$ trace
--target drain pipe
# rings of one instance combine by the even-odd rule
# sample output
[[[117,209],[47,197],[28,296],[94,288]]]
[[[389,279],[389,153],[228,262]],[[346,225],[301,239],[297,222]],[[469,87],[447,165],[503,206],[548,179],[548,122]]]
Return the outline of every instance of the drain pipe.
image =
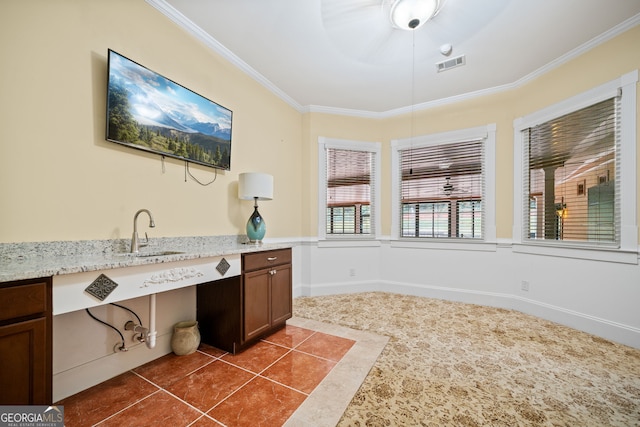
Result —
[[[156,327],[156,294],[150,294],[149,299],[149,328],[148,335],[146,340],[146,344],[149,349],[153,349],[156,344],[156,338],[157,334]]]

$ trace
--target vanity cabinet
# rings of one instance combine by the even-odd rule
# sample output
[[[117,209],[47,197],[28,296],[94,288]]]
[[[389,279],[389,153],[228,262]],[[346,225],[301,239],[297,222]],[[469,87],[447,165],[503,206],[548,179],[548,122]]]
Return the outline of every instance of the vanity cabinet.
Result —
[[[52,397],[52,283],[50,278],[0,283],[0,405],[50,405]]]
[[[243,285],[244,296],[243,301],[244,317],[243,340],[248,341],[266,333],[281,325],[292,316],[292,282],[291,249],[286,249],[245,254],[242,259]]]
[[[235,354],[265,335],[283,326],[292,315],[292,281],[291,248],[248,253],[242,255],[242,275],[238,278],[233,278],[197,285],[197,314],[202,342]]]

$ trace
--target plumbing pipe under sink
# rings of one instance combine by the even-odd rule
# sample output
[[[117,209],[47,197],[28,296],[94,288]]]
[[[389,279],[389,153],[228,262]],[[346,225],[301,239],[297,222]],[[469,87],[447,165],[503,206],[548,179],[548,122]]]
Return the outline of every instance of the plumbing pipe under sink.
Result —
[[[156,294],[149,294],[149,325],[148,338],[146,344],[149,349],[153,349],[155,347],[157,334],[156,327]]]
[[[156,327],[156,294],[149,294],[149,327],[148,329],[129,320],[125,325],[125,330],[130,330],[140,334],[139,341],[144,342],[149,349],[153,349],[155,347],[157,334]]]
[[[129,330],[141,335],[136,339],[140,342],[146,342],[148,337],[148,329],[142,326],[143,325],[136,324],[132,321],[127,321],[124,328],[125,330]],[[136,338],[134,335],[134,339]]]

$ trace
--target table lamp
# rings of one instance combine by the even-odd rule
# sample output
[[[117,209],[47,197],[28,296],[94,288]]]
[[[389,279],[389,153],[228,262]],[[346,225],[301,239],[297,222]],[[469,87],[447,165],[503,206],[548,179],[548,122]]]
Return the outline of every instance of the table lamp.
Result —
[[[257,244],[261,244],[266,231],[266,224],[258,209],[258,200],[271,200],[273,197],[273,176],[268,174],[251,172],[252,173],[242,173],[239,175],[238,190],[238,197],[243,200],[254,200],[254,209],[253,213],[248,220],[246,226],[246,230],[250,243]]]

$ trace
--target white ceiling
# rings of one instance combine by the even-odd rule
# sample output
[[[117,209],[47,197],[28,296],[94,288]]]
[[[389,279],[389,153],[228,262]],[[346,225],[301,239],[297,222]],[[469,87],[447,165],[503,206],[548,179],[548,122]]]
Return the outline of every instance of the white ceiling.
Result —
[[[413,33],[393,28],[388,17],[388,0],[146,0],[153,6],[260,82],[300,111],[321,111],[381,117],[448,102],[517,86],[640,23],[640,0],[446,0],[439,14]],[[466,55],[466,65],[439,74],[434,64],[460,55]],[[451,43],[454,49],[448,58],[440,53],[440,45]]]

